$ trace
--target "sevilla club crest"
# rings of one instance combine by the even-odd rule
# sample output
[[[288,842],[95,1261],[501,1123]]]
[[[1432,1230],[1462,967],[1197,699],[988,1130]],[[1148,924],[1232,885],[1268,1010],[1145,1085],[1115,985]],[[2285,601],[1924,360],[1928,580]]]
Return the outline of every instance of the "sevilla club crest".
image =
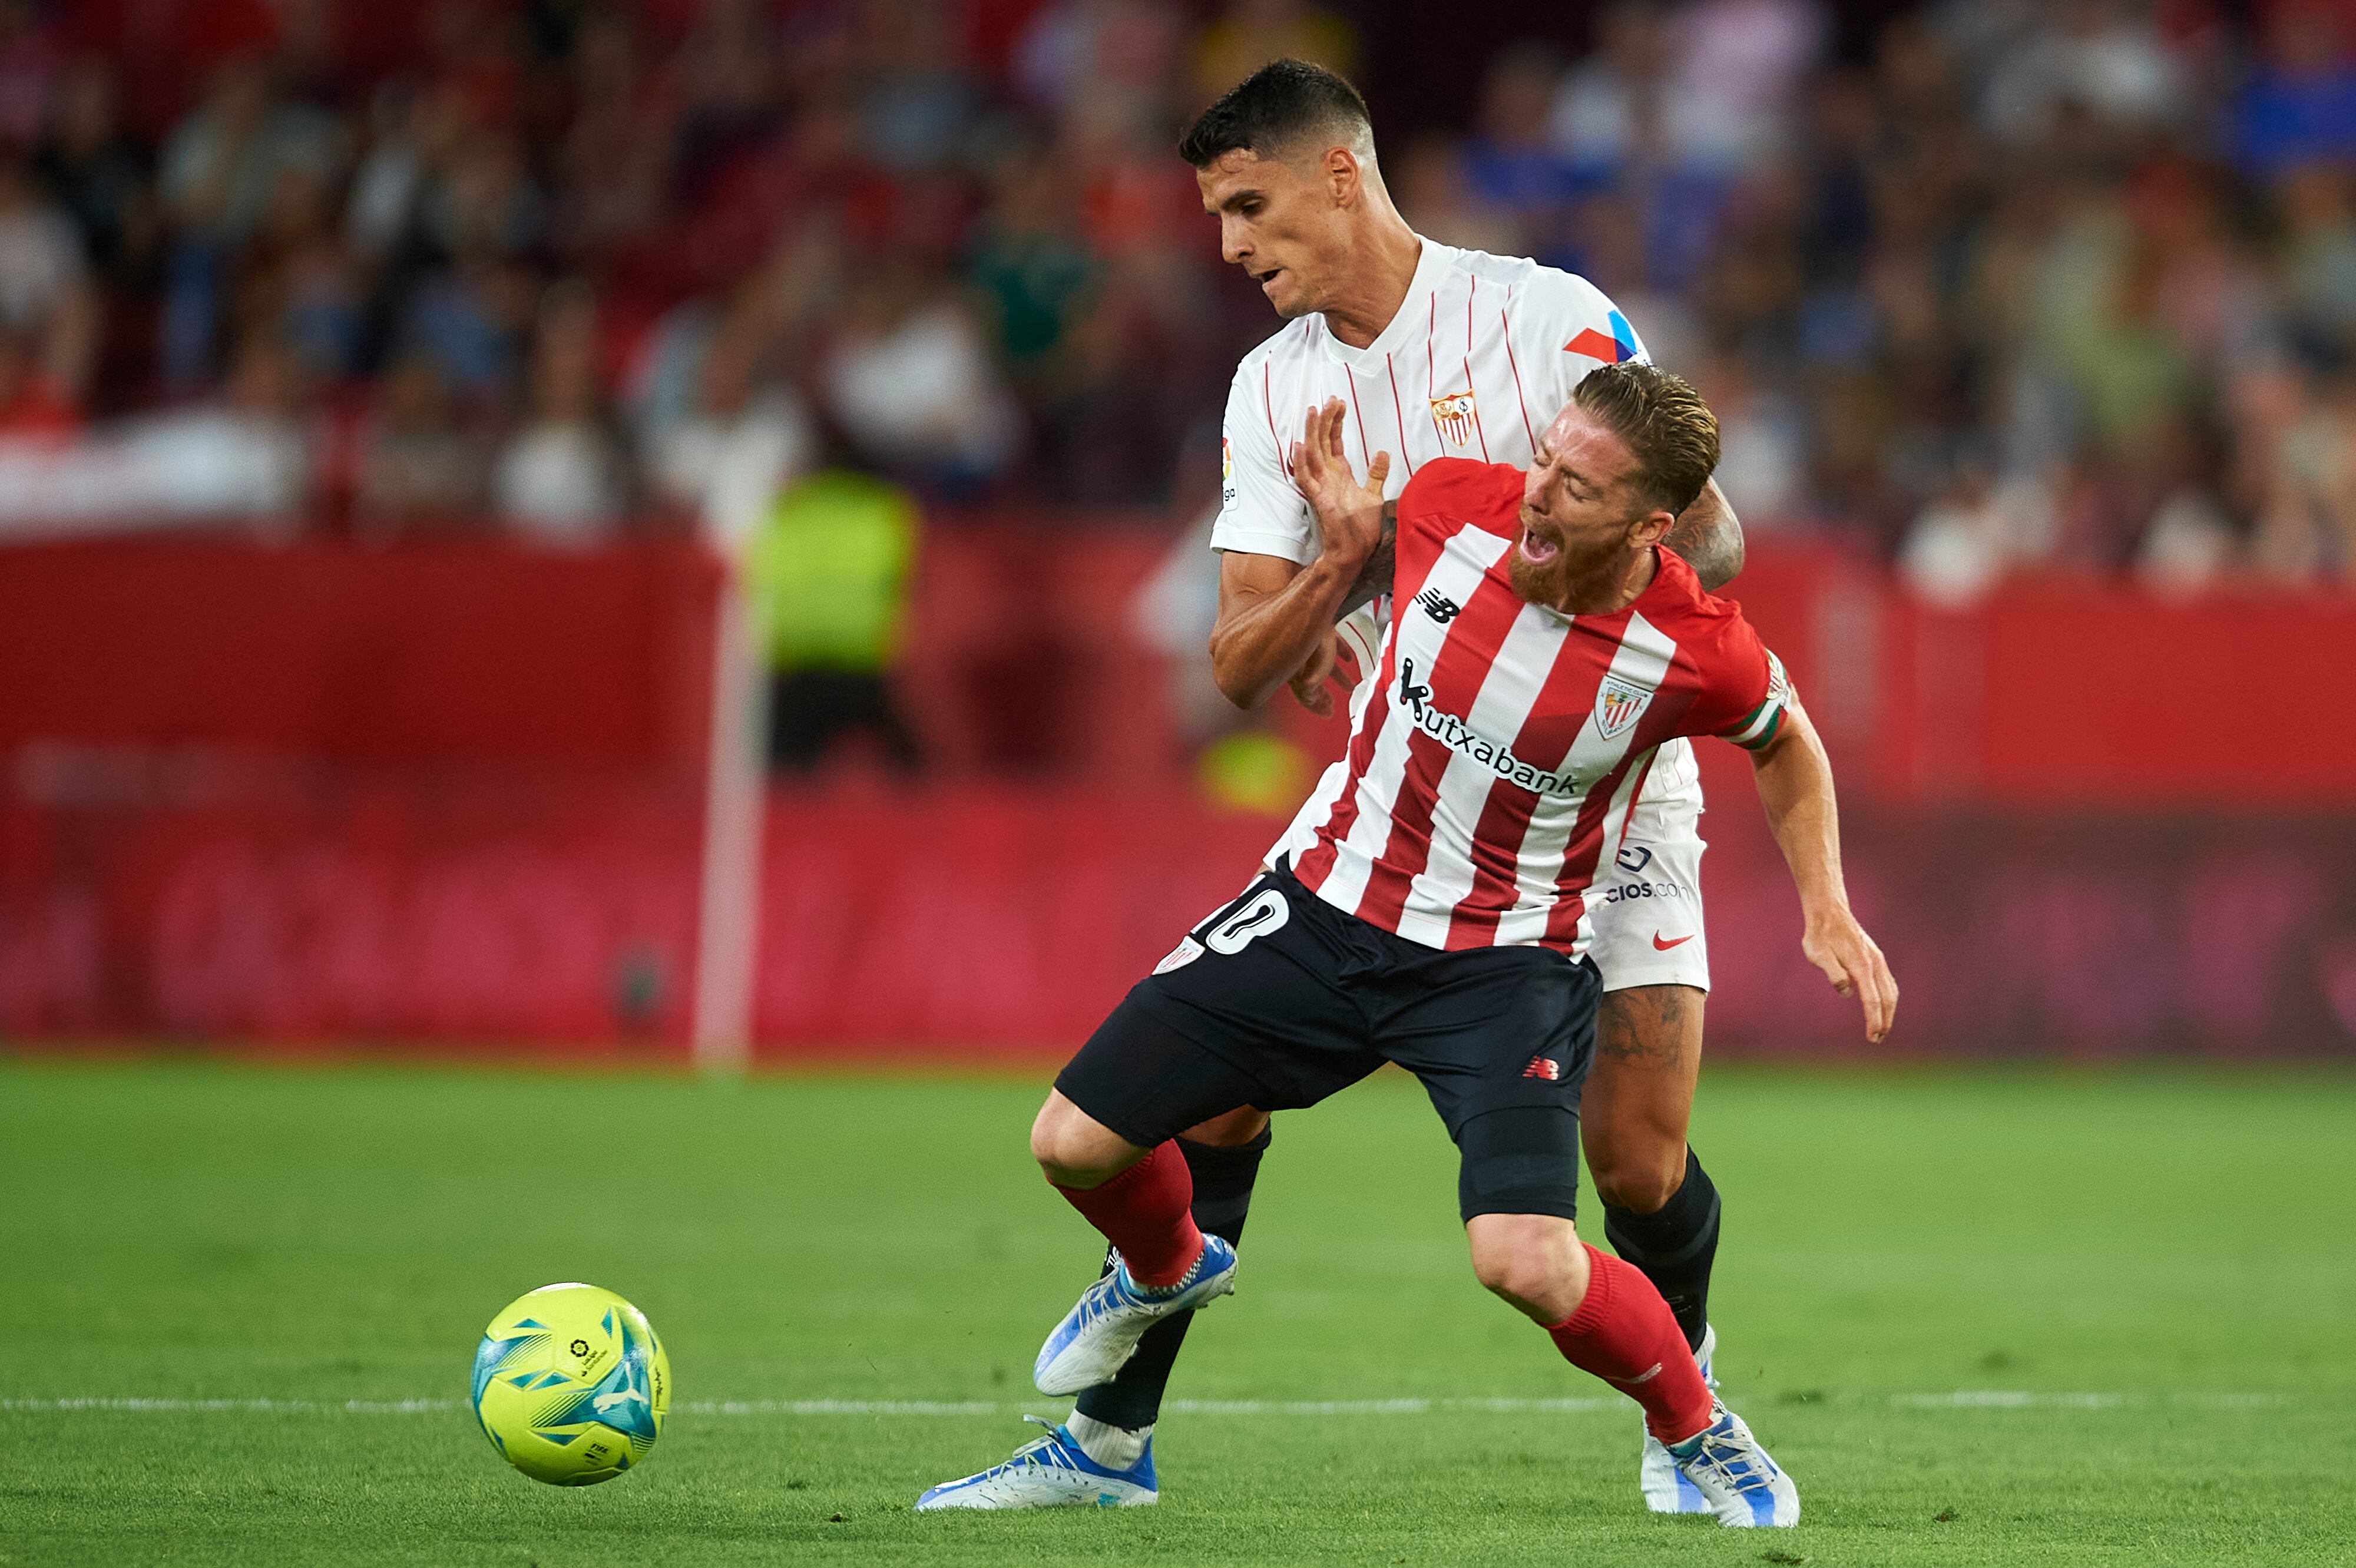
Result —
[[[1430,398],[1430,404],[1436,428],[1445,442],[1455,446],[1463,446],[1472,439],[1476,407],[1474,394],[1469,391]]]
[[[1597,698],[1595,716],[1600,736],[1606,740],[1615,739],[1633,726],[1649,703],[1651,693],[1618,677],[1607,675],[1601,682]]]

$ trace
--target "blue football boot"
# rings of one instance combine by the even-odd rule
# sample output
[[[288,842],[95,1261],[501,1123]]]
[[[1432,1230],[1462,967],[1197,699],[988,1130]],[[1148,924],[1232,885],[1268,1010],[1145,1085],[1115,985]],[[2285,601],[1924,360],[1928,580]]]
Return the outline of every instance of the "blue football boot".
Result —
[[[1044,1341],[1034,1364],[1034,1384],[1042,1393],[1055,1396],[1072,1395],[1111,1380],[1133,1354],[1141,1337],[1157,1321],[1174,1313],[1194,1309],[1233,1291],[1237,1262],[1234,1247],[1221,1237],[1205,1234],[1202,1252],[1185,1276],[1173,1285],[1156,1288],[1137,1283],[1116,1250],[1111,1269],[1088,1288]]]
[[[1048,1428],[1047,1434],[1018,1448],[1009,1460],[980,1473],[927,1488],[914,1506],[919,1511],[956,1509],[1008,1509],[1057,1507],[1131,1507],[1156,1504],[1158,1494],[1150,1435],[1138,1463],[1117,1472],[1093,1462],[1064,1426],[1027,1414],[1025,1420]]]
[[[1746,1528],[1795,1526],[1802,1509],[1795,1486],[1767,1454],[1740,1417],[1714,1400],[1712,1424],[1695,1436],[1666,1448],[1680,1472],[1703,1496],[1722,1526]]]

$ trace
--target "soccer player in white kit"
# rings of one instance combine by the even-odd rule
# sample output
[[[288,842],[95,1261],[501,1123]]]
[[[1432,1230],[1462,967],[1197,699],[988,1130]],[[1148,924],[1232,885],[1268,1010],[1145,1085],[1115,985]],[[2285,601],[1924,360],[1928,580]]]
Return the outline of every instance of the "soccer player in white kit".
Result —
[[[1594,368],[1646,358],[1634,328],[1591,283],[1531,261],[1454,249],[1415,234],[1383,188],[1364,100],[1339,76],[1296,60],[1267,66],[1207,109],[1180,145],[1221,226],[1225,258],[1246,270],[1289,324],[1242,360],[1230,389],[1223,438],[1223,503],[1212,544],[1222,553],[1220,613],[1211,646],[1215,676],[1229,699],[1251,707],[1285,684],[1312,711],[1331,712],[1330,674],[1369,671],[1387,605],[1353,606],[1350,582],[1323,561],[1314,521],[1287,464],[1306,412],[1342,399],[1344,450],[1362,472],[1388,452],[1387,494],[1394,499],[1419,468],[1445,456],[1530,467],[1537,435]],[[1584,1152],[1604,1205],[1606,1237],[1667,1299],[1707,1374],[1716,1341],[1706,1318],[1708,1276],[1718,1240],[1719,1196],[1686,1143],[1708,978],[1698,883],[1700,789],[1689,743],[1660,746],[1591,902],[1594,957],[1605,986],[1580,1118]],[[1083,1391],[1068,1423],[1008,1466],[957,1484],[962,1506],[1020,1507],[1152,1499],[1151,1427],[1191,1314],[1158,1323],[1113,1381]],[[1249,1108],[1191,1129],[1176,1140],[1193,1174],[1196,1223],[1233,1243],[1240,1233],[1269,1121]],[[1740,527],[1713,484],[1680,517],[1665,542],[1713,591],[1740,568]],[[1639,1472],[1647,1504],[1657,1511],[1700,1512],[1706,1506],[1648,1434]],[[1270,856],[1274,862],[1323,821],[1347,771],[1336,762]]]

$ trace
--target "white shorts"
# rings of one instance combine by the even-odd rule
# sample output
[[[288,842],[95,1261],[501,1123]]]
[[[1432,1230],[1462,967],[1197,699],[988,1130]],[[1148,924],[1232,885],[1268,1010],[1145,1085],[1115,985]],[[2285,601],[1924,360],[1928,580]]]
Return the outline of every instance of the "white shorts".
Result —
[[[1606,858],[1587,897],[1593,940],[1589,951],[1601,973],[1604,992],[1667,984],[1709,989],[1707,941],[1698,873],[1706,844],[1697,832],[1704,801],[1690,743],[1680,739],[1661,746],[1616,852]]]
[[[1690,742],[1677,738],[1660,746],[1616,852],[1607,859],[1587,897],[1592,937],[1589,953],[1601,971],[1604,992],[1674,983],[1708,991],[1710,985],[1698,871],[1706,844],[1697,832],[1704,800]],[[1332,763],[1264,864],[1307,851],[1346,782],[1347,764]]]

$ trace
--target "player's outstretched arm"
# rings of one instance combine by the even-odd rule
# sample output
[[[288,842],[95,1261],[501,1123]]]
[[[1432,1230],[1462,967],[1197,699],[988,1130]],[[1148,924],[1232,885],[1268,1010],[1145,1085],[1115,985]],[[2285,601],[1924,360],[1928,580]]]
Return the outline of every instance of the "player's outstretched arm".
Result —
[[[1837,805],[1829,760],[1804,709],[1794,699],[1774,738],[1752,755],[1758,789],[1772,832],[1793,874],[1804,911],[1803,952],[1826,973],[1837,992],[1859,999],[1869,1041],[1879,1042],[1892,1026],[1899,991],[1884,955],[1850,910],[1841,867]]]
[[[1744,561],[1744,542],[1738,517],[1713,478],[1677,519],[1661,542],[1687,562],[1706,590],[1714,594],[1740,573]]]
[[[1389,461],[1387,453],[1375,456],[1365,484],[1359,484],[1341,449],[1344,405],[1331,399],[1324,408],[1311,412],[1292,456],[1294,481],[1317,514],[1323,540],[1321,553],[1303,568],[1272,557],[1231,553],[1222,560],[1220,604],[1210,643],[1215,679],[1223,693],[1239,707],[1254,707],[1288,682],[1304,704],[1323,715],[1333,709],[1323,679],[1331,668],[1334,623],[1348,608],[1382,542],[1385,510],[1381,493]]]
[[[1229,550],[1221,556],[1218,608],[1210,640],[1214,679],[1223,695],[1240,709],[1255,708],[1280,686],[1290,682],[1304,705],[1324,714],[1333,706],[1321,689],[1332,664],[1332,621],[1317,622],[1314,611],[1323,585],[1310,579],[1309,570],[1283,557]]]

